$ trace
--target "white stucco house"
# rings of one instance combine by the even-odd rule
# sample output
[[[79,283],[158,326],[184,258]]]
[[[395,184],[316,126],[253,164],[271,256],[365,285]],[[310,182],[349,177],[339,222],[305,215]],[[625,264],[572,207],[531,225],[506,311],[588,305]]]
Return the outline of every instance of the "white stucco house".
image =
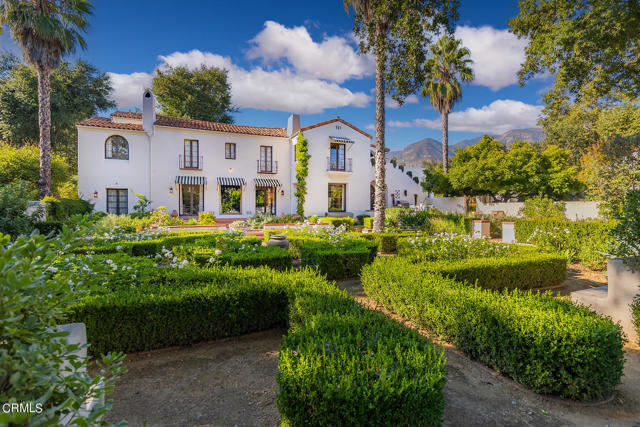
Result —
[[[374,177],[372,136],[340,118],[336,118],[301,128],[299,115],[290,116],[287,127],[258,127],[216,123],[156,115],[153,94],[145,90],[142,113],[114,112],[109,118],[94,117],[77,123],[78,137],[78,187],[80,197],[92,200],[96,210],[118,214],[132,212],[136,201],[135,193],[141,193],[152,201],[152,208],[166,206],[169,213],[175,212],[182,216],[191,216],[203,211],[211,212],[218,217],[245,218],[260,212],[275,214],[295,213],[295,146],[299,129],[308,140],[310,158],[305,213],[309,215],[356,215],[370,213],[372,206],[372,184]],[[427,196],[413,179],[394,167],[387,165],[388,205],[401,200],[417,205]]]

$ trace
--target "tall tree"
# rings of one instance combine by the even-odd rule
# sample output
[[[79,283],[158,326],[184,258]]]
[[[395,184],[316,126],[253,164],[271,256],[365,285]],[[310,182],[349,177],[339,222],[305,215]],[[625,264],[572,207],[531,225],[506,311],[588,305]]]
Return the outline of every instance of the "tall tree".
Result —
[[[75,170],[77,163],[77,135],[75,122],[95,115],[116,105],[109,98],[112,89],[110,81],[106,74],[98,71],[95,67],[82,61],[78,61],[74,64],[63,61],[58,69],[51,74],[51,137],[52,151],[65,157]],[[4,73],[0,71],[0,139],[19,146],[37,144],[39,136],[38,121],[38,99],[37,76],[31,67],[22,64],[12,55],[0,56],[0,70],[6,69]]]
[[[415,92],[422,84],[424,77],[424,66],[426,58],[426,48],[430,44],[432,35],[443,28],[450,29],[452,23],[457,17],[458,0],[343,0],[346,12],[354,10],[354,33],[360,41],[360,53],[371,54],[375,57],[376,79],[376,123],[375,190],[373,231],[380,231],[384,228],[386,199],[385,168],[385,97],[388,93],[401,105],[407,95]]]
[[[633,96],[640,95],[640,37],[638,31],[640,24],[640,3],[636,1],[584,0],[519,0],[519,14],[510,21],[511,31],[518,36],[528,40],[525,61],[519,73],[521,85],[537,74],[546,71],[555,76],[555,86],[545,96],[545,102],[555,111],[573,100],[579,100],[586,88],[591,86],[599,97],[607,97],[622,93]]]
[[[51,72],[59,66],[63,55],[73,51],[78,45],[85,49],[86,43],[82,35],[88,25],[86,17],[91,13],[92,7],[88,0],[0,0],[0,24],[8,26],[13,37],[21,48],[24,60],[34,68],[38,76],[39,124],[40,168],[39,189],[40,197],[49,196],[51,191],[51,134],[50,81]]]
[[[426,64],[426,81],[420,95],[427,97],[434,108],[441,116],[443,169],[444,173],[448,172],[449,155],[448,150],[448,116],[456,102],[460,100],[462,96],[461,82],[469,82],[473,80],[473,73],[471,66],[470,51],[462,45],[461,41],[444,34],[430,49],[431,54]]]
[[[208,67],[203,64],[199,68],[193,69],[182,66],[158,69],[152,84],[152,90],[158,102],[160,112],[168,116],[225,123],[233,123],[232,113],[236,111],[231,102],[231,86],[228,80],[228,70],[216,67]]]

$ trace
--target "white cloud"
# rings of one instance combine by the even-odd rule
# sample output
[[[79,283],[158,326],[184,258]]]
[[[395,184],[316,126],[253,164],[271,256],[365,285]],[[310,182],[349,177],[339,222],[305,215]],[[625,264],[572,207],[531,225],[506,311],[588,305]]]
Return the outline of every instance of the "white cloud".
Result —
[[[539,105],[533,105],[514,100],[495,100],[491,104],[478,108],[470,107],[463,111],[454,112],[449,115],[449,131],[482,132],[498,134],[514,129],[527,128],[536,126],[537,119],[543,107]],[[432,129],[440,129],[441,124],[440,119],[414,119],[410,121],[391,121],[387,124],[391,127],[422,127]]]
[[[396,109],[401,107],[398,102],[393,99],[392,97],[388,96],[387,96],[385,100],[385,104],[387,108]],[[404,104],[415,104],[419,103],[419,99],[417,95],[413,94],[411,94],[406,97],[404,101]]]
[[[374,65],[370,57],[358,54],[357,49],[350,39],[336,36],[325,36],[321,42],[315,42],[304,26],[288,28],[274,21],[267,21],[263,30],[251,41],[252,47],[247,53],[248,59],[261,59],[268,63],[285,59],[295,70],[297,74],[313,78],[323,79],[339,83],[352,78],[360,78],[374,74]]]
[[[111,96],[118,108],[128,108],[132,106],[141,106],[142,94],[145,89],[151,86],[153,75],[149,73],[139,72],[128,74],[120,74],[108,72],[107,75],[109,76],[113,89]]]
[[[376,126],[375,123],[370,123],[366,125],[365,128],[366,129],[371,131],[375,131],[376,130]]]
[[[476,27],[464,26],[458,26],[455,32],[455,37],[462,40],[464,46],[470,50],[471,58],[474,62],[473,67],[475,78],[473,84],[488,87],[494,91],[518,82],[517,73],[525,59],[525,48],[528,40],[519,39],[507,30],[499,30],[489,26]]]

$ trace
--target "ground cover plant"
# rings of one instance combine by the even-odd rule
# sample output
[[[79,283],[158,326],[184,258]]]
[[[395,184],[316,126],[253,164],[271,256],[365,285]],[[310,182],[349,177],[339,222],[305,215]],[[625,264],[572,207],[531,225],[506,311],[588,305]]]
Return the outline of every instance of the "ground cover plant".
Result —
[[[381,258],[363,269],[362,282],[367,295],[387,309],[395,312],[451,342],[461,351],[519,382],[536,392],[580,400],[590,400],[604,397],[613,392],[620,381],[624,363],[623,340],[619,326],[583,307],[575,306],[568,301],[558,299],[548,294],[539,296],[517,290],[500,292],[482,289],[447,278],[403,257]]]
[[[484,239],[477,239],[466,236],[446,233],[432,236],[417,235],[416,237],[405,238],[400,240],[398,244],[398,251],[399,255],[409,257],[417,261],[456,260],[469,258],[482,257],[491,257],[506,256],[514,254],[519,251],[525,250],[515,245],[492,242]]]

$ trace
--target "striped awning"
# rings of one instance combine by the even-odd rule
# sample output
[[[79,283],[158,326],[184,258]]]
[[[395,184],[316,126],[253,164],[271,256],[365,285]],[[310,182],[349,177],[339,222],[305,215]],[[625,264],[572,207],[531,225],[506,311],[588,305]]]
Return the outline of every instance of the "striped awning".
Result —
[[[256,178],[255,180],[254,178],[255,186],[258,187],[281,187],[281,184],[278,179],[260,178]]]
[[[245,178],[227,177],[218,177],[217,180],[219,185],[241,186],[244,186],[246,183],[244,179]]]
[[[343,137],[339,137],[331,136],[329,137],[331,141],[331,142],[340,143],[354,143],[354,141],[350,139]]]
[[[175,182],[176,184],[197,185],[206,185],[206,177],[198,176],[176,176]]]

